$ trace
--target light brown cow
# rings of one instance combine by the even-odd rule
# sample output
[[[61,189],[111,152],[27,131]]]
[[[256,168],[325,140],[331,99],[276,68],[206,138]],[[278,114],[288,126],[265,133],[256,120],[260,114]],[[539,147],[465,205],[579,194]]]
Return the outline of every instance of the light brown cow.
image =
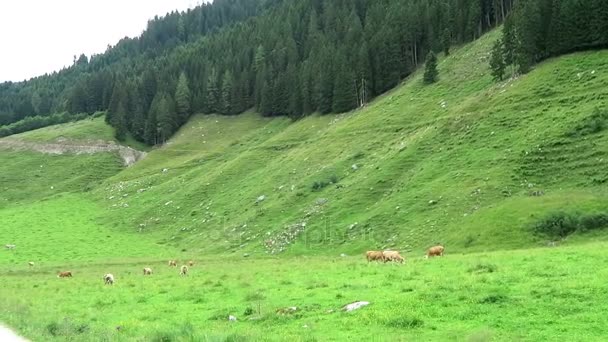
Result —
[[[188,266],[184,265],[182,265],[180,269],[180,275],[185,276],[187,276],[188,270]]]
[[[388,262],[389,261],[403,263],[405,260],[400,254],[398,251],[383,251],[383,254],[384,262]]]
[[[152,269],[147,267],[143,269],[143,273],[144,277],[146,275],[152,275]]]
[[[439,245],[431,247],[427,250],[427,254],[426,256],[427,258],[437,256],[443,256],[444,251],[444,247],[440,245]]]
[[[367,251],[366,253],[366,257],[368,262],[375,261],[384,261],[384,256],[382,251]]]
[[[72,277],[72,272],[70,271],[62,271],[64,272],[59,272],[57,277],[60,278]]]
[[[172,267],[177,267],[177,261],[175,260],[170,260],[168,263],[169,266]]]
[[[194,266],[194,261],[192,260],[191,259],[188,263],[188,264],[190,267]]]

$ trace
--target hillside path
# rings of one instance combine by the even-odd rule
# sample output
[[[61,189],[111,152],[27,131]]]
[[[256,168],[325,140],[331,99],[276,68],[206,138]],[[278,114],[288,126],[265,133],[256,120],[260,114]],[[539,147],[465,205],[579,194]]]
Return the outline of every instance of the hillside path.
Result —
[[[15,150],[19,151],[24,150],[33,151],[46,154],[92,154],[106,152],[118,152],[125,166],[129,166],[146,156],[146,153],[129,147],[110,142],[103,141],[69,140],[63,139],[47,143],[41,143],[28,141],[17,139],[6,138],[0,140],[0,148]]]
[[[13,331],[6,327],[0,324],[0,341],[5,342],[27,342],[29,341],[19,336],[13,332]]]

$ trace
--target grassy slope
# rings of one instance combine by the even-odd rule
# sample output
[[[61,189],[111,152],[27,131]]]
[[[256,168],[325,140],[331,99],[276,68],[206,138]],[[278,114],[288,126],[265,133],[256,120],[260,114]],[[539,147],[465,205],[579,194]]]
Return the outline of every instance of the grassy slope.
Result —
[[[12,136],[8,139],[16,139],[37,142],[55,142],[61,139],[84,141],[92,141],[117,142],[114,136],[114,129],[105,123],[104,117],[97,117],[59,125],[54,125]],[[145,151],[151,149],[146,145],[138,142],[129,136],[123,144],[131,147],[135,149]]]
[[[575,54],[544,63],[528,75],[497,84],[492,81],[487,69],[488,50],[496,36],[496,31],[455,52],[439,64],[441,79],[436,85],[423,86],[419,72],[402,86],[359,111],[342,116],[312,116],[290,124],[285,118],[269,119],[250,114],[235,117],[197,116],[166,146],[151,153],[146,160],[111,179],[105,189],[96,192],[108,207],[125,202],[116,193],[129,195],[129,208],[112,210],[111,217],[119,217],[129,228],[146,224],[149,231],[164,231],[175,244],[209,251],[262,252],[284,248],[290,253],[305,254],[341,251],[351,253],[371,248],[391,247],[419,251],[440,240],[455,251],[529,247],[543,242],[530,235],[529,227],[538,217],[557,209],[592,211],[603,209],[608,192],[602,184],[607,178],[602,171],[608,146],[605,132],[575,139],[564,136],[570,128],[590,115],[595,107],[606,106],[608,89],[602,86],[608,78],[607,51]],[[313,182],[325,182],[332,179],[340,181],[317,191],[312,190]],[[539,190],[545,193],[544,197],[530,197],[529,192]],[[307,224],[303,232],[295,233],[294,224]],[[274,247],[263,249],[264,240],[275,241]],[[267,198],[256,206],[255,201],[261,194]],[[288,247],[276,241],[294,242]]]

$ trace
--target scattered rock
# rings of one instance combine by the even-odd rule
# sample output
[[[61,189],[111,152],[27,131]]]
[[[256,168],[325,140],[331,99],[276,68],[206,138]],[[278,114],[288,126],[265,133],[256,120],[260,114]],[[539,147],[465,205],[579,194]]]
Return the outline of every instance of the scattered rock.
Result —
[[[359,168],[357,164],[353,164],[351,167],[352,169],[356,171],[357,169],[358,171],[358,167]]]
[[[249,253],[245,253],[244,252],[243,257],[248,257],[251,255]]]
[[[436,205],[438,202],[435,200],[431,200],[427,203],[429,203],[429,205]]]
[[[344,253],[341,253],[340,255],[341,257],[345,257],[348,256]]]
[[[342,309],[342,310],[348,312],[352,311],[357,310],[370,304],[370,302],[364,301],[358,301],[345,305]]]
[[[262,195],[258,197],[257,198],[255,202],[256,205],[260,203],[266,199],[266,196],[264,195]]]
[[[164,173],[166,173],[170,170],[166,168],[165,168],[161,171]]]
[[[235,316],[231,315],[229,315],[228,320],[232,322],[236,322],[237,320],[237,318]]]

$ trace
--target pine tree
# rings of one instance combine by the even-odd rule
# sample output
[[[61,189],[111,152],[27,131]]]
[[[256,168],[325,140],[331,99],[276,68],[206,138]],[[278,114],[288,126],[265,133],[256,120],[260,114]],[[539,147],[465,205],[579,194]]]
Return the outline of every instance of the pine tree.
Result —
[[[232,74],[228,69],[224,74],[221,84],[220,106],[219,111],[224,114],[232,114],[233,112],[232,97],[234,82]]]
[[[219,80],[217,72],[214,67],[208,77],[207,86],[207,104],[206,113],[215,113],[219,112],[220,108],[220,93],[218,87],[218,80]]]
[[[158,105],[156,109],[156,115],[158,122],[158,135],[160,143],[165,143],[171,136],[175,131],[178,126],[176,120],[176,114],[173,112],[169,97],[165,94],[163,94],[160,99]]]
[[[154,145],[158,144],[158,124],[156,116],[156,110],[152,110],[152,106],[147,118],[144,130],[144,139],[146,143],[150,145]]]
[[[442,35],[441,42],[445,56],[448,56],[450,52],[451,40],[452,40],[451,33],[449,29],[450,28],[445,28]]]
[[[424,76],[423,79],[426,84],[431,84],[436,82],[438,77],[437,64],[437,58],[434,52],[430,51],[426,59]]]
[[[513,16],[509,15],[506,20],[503,29],[503,34],[504,58],[505,64],[508,66],[515,64],[516,40],[516,36],[514,23]]]
[[[491,74],[495,80],[500,81],[503,79],[505,72],[506,64],[505,66],[503,47],[503,42],[499,38],[494,44],[492,50],[490,61]]]
[[[353,109],[357,107],[357,89],[355,85],[355,77],[353,71],[347,64],[345,56],[342,54],[338,55],[336,65],[336,74],[333,93],[333,103],[332,110],[336,113],[342,113]]]
[[[127,121],[127,111],[126,104],[121,101],[118,106],[113,116],[113,120],[112,125],[115,129],[115,138],[120,141],[124,141],[126,137],[128,132]]]
[[[190,90],[188,85],[188,81],[184,72],[182,72],[179,78],[175,94],[176,108],[178,121],[178,125],[184,124],[188,119],[191,113],[191,97]]]

